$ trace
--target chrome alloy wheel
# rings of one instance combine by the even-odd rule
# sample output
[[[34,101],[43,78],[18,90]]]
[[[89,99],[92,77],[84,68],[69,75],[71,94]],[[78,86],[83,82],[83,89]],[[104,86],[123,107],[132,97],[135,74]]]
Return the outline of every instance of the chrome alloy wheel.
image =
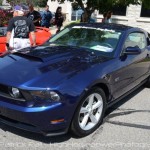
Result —
[[[101,95],[97,93],[92,93],[92,94],[88,96],[85,100],[82,105],[79,113],[79,117],[78,119],[80,128],[85,131],[88,130],[89,130],[96,126],[101,118],[101,117],[103,110],[103,104],[104,106],[103,101]]]

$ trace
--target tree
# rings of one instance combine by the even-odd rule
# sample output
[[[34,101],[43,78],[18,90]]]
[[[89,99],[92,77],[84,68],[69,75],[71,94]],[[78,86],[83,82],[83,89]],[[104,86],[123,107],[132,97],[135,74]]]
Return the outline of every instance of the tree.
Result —
[[[47,0],[34,0],[37,1],[38,6],[41,7],[45,7],[47,4]]]
[[[1,13],[0,18],[0,27],[2,27],[7,25],[9,20],[11,20],[9,19],[13,17],[13,16],[12,12],[8,10],[2,10],[4,9],[1,10],[0,8],[0,15]]]
[[[101,12],[105,12],[106,11],[111,10],[112,7],[117,6],[129,6],[127,5],[132,4],[136,5],[141,3],[144,2],[144,6],[147,8],[150,7],[150,0],[50,0],[53,1],[58,1],[60,3],[64,3],[66,1],[70,1],[74,10],[78,10],[80,7],[84,12],[85,17],[86,15],[85,19],[86,17],[85,21],[88,22],[89,18],[90,18],[92,13],[97,9],[97,10],[101,10]],[[14,3],[23,2],[23,1],[27,3],[32,3],[36,6],[43,7],[46,5],[48,0],[6,0],[11,3],[12,2]]]
[[[6,0],[13,6],[17,4],[24,3],[28,4],[32,3],[34,6],[45,7],[47,3],[48,0]]]
[[[51,0],[52,1],[58,1],[60,3],[64,3],[66,1],[70,1],[72,4],[72,6],[74,10],[78,10],[80,7],[84,12],[84,14],[86,17],[85,21],[88,22],[89,18],[90,18],[92,13],[97,9],[97,10],[101,10],[101,12],[102,12],[106,11],[111,10],[112,7],[115,6],[119,5],[128,6],[129,4],[133,4],[136,5],[142,3],[144,1],[144,5],[147,7],[150,7],[150,0]]]
[[[0,0],[0,5],[2,5],[3,0]]]

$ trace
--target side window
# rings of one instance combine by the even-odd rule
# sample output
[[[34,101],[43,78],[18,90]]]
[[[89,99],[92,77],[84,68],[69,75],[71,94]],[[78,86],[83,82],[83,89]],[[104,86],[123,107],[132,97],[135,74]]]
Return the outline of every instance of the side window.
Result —
[[[145,48],[147,45],[147,43],[146,38],[144,33],[139,33],[133,32],[135,33],[130,33],[127,38],[125,42],[125,46],[124,44],[125,48],[130,47],[139,47],[141,49]]]

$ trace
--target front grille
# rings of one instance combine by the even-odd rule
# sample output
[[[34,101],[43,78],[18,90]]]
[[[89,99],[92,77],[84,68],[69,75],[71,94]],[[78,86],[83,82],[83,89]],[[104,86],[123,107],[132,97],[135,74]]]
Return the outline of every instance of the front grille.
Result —
[[[30,131],[30,130],[34,132],[34,129],[37,133],[38,130],[35,128],[37,127],[31,124],[26,123],[11,119],[2,115],[0,115],[0,122],[4,122],[2,123],[7,124],[15,127],[15,126],[19,128],[23,128],[22,129],[24,128],[26,130]]]
[[[7,86],[0,84],[0,93],[2,93],[9,94],[8,90],[8,86]]]
[[[2,115],[0,115],[0,119],[3,120],[14,123],[18,124],[16,123],[20,124],[18,123],[26,125],[27,126],[36,127],[32,125],[27,123],[22,122],[15,120],[9,118]]]

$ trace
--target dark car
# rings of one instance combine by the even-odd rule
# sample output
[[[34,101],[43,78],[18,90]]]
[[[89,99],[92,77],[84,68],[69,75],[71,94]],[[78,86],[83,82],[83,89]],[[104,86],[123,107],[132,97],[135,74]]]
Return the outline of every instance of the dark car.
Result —
[[[117,24],[108,24],[95,23],[91,24],[78,24],[71,26],[69,26],[54,36],[45,44],[31,49],[27,48],[15,53],[6,56],[0,59],[0,119],[2,122],[15,127],[34,132],[38,132],[47,135],[57,135],[67,133],[69,130],[78,136],[85,136],[96,130],[102,122],[104,116],[105,110],[115,102],[119,100],[124,96],[131,92],[136,88],[145,83],[149,86],[150,64],[150,50],[148,36],[147,32],[141,29]]]

